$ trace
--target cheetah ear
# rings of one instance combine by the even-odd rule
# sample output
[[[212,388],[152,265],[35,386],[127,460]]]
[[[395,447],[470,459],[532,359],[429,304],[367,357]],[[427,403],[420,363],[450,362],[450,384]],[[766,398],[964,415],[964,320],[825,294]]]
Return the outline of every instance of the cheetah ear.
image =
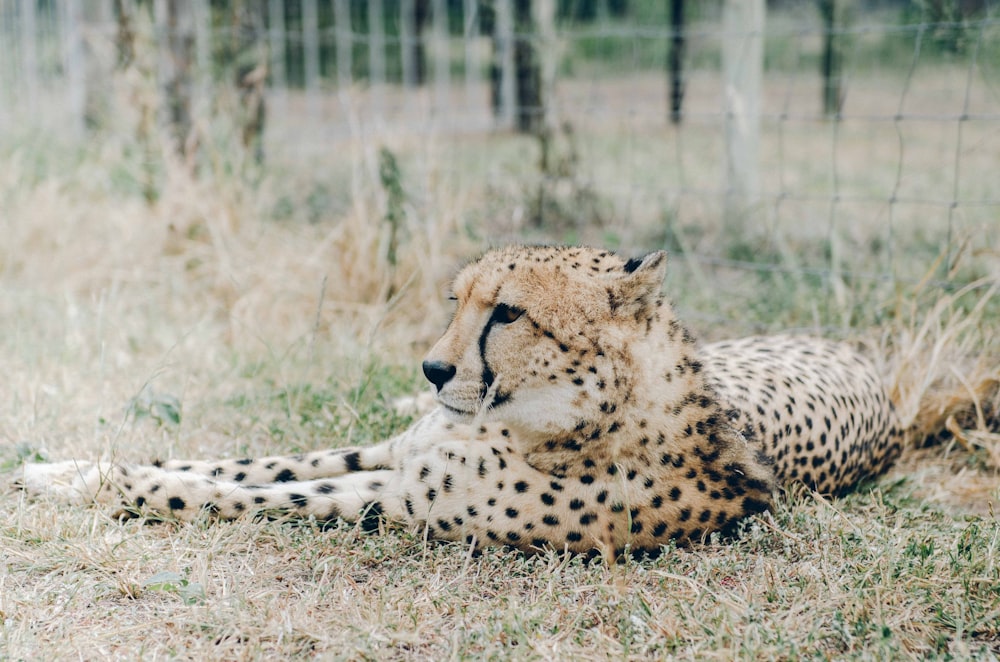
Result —
[[[623,273],[616,288],[609,291],[609,303],[613,313],[625,316],[638,316],[654,308],[660,298],[662,285],[666,274],[667,254],[663,249],[651,253],[640,259],[630,259],[623,267]]]

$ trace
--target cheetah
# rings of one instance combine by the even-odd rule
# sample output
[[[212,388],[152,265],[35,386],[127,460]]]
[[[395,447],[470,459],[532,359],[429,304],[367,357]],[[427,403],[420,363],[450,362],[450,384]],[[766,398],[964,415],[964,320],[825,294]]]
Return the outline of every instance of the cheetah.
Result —
[[[369,525],[386,520],[424,530],[430,537],[482,547],[499,544],[527,551],[554,550],[616,558],[628,552],[655,554],[666,545],[685,545],[735,533],[743,520],[770,509],[776,488],[798,481],[823,494],[840,494],[887,469],[902,449],[902,427],[875,366],[849,346],[826,340],[791,336],[755,337],[700,346],[661,294],[667,260],[662,250],[628,261],[613,252],[591,248],[510,246],[489,251],[463,268],[453,281],[454,317],[421,365],[436,394],[437,407],[397,437],[371,446],[325,450],[288,457],[210,461],[168,461],[145,465],[72,461],[24,466],[21,481],[27,491],[53,493],[80,503],[97,501],[125,514],[191,519],[206,511],[224,519],[273,512]]]

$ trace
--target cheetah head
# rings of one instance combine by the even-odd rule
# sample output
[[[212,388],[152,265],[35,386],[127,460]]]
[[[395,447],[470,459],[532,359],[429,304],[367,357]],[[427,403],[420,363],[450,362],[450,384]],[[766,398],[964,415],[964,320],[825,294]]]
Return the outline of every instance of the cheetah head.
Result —
[[[661,292],[667,255],[659,250],[640,260],[625,260],[611,252],[585,248],[532,247],[514,246],[490,251],[460,271],[453,282],[453,298],[458,303],[451,323],[423,362],[424,375],[436,388],[438,402],[452,419],[461,422],[502,422],[525,434],[553,434],[572,429],[607,407],[616,390],[624,389],[644,357],[633,360],[633,352],[642,347],[641,337],[648,334],[662,301]]]

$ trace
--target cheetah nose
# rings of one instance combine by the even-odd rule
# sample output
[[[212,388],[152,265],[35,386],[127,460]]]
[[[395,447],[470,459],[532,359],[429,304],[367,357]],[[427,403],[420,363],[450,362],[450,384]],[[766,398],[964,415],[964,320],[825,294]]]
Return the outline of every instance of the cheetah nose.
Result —
[[[428,380],[440,391],[447,382],[453,378],[456,373],[456,368],[454,365],[440,361],[435,361],[425,360],[422,364],[423,373]]]

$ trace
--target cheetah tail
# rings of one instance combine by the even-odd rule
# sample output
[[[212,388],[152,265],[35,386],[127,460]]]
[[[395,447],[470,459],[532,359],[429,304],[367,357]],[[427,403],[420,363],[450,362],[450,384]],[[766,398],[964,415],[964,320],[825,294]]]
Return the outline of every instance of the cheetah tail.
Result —
[[[901,333],[891,334],[884,344],[889,345],[888,366],[890,392],[904,425],[905,446],[925,446],[951,437],[970,450],[983,450],[993,466],[1000,467],[1000,330],[983,317],[995,314],[1000,300],[1000,278],[992,277],[976,281],[952,293],[938,293],[938,301],[921,320],[915,321]],[[911,319],[919,319],[911,311]]]

